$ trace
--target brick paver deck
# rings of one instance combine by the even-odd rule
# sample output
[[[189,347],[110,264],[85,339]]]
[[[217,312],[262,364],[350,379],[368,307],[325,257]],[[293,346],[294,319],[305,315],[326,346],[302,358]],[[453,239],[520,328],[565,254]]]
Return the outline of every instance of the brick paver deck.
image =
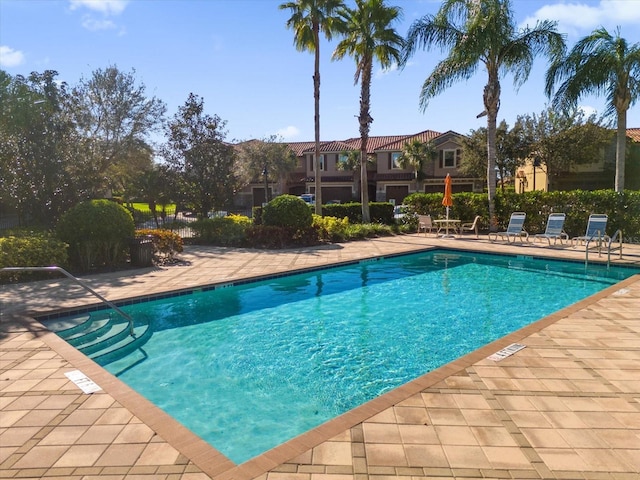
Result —
[[[635,276],[398,388],[239,466],[233,463],[29,316],[35,313],[77,307],[94,301],[66,279],[5,286],[0,291],[0,478],[221,480],[226,479],[300,480],[431,479],[534,479],[635,480],[640,479],[640,276]],[[184,253],[182,265],[82,277],[90,286],[112,301],[202,285],[437,246],[584,260],[584,250],[498,243],[468,239],[444,240],[417,234],[314,248],[276,251],[191,247]],[[103,389],[97,393],[85,395],[64,374],[79,369]],[[486,357],[514,341],[527,347],[498,363]],[[625,246],[622,262],[640,266],[640,246]]]

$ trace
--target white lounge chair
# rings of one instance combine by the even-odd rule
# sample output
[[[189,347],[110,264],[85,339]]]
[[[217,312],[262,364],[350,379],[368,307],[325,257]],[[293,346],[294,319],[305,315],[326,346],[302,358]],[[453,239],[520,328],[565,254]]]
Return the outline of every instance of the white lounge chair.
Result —
[[[438,228],[433,224],[431,215],[418,215],[418,233],[424,230],[426,236],[427,233],[433,231],[435,234]]]
[[[513,236],[514,242],[518,239],[522,239],[523,236],[527,242],[529,236],[528,232],[523,228],[526,217],[526,213],[522,212],[513,212],[511,215],[507,230],[503,232],[495,232],[489,234],[489,239],[491,242],[491,235],[495,236],[494,241],[496,241],[498,237],[506,238],[508,243]]]
[[[605,214],[591,214],[589,217],[586,230],[585,235],[571,238],[572,246],[576,247],[581,244],[587,245],[586,244],[591,241],[595,241],[594,246],[599,246],[601,241],[607,241],[610,239],[606,234],[606,228],[608,220],[608,216]]]
[[[462,233],[467,232],[472,233],[470,232],[475,232],[476,238],[478,238],[479,220],[480,222],[481,216],[480,217],[479,215],[474,218],[473,222],[462,223],[460,227],[460,232]]]
[[[559,238],[561,245],[564,240],[569,240],[568,234],[563,230],[566,217],[566,214],[562,213],[551,213],[548,218],[546,228],[544,233],[534,235],[534,239],[546,239],[551,246],[551,239],[554,239],[554,246]]]

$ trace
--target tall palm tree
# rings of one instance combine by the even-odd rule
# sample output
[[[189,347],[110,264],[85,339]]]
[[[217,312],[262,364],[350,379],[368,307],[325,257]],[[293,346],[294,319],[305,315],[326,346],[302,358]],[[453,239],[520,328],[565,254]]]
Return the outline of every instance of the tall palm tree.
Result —
[[[330,41],[334,33],[340,26],[335,13],[343,4],[341,0],[297,0],[284,3],[279,6],[280,9],[289,9],[292,15],[285,25],[294,30],[294,43],[298,51],[312,51],[315,57],[313,83],[314,81],[314,117],[315,139],[314,157],[315,179],[315,213],[322,216],[321,168],[320,155],[320,40],[320,32],[324,33],[325,38]]]
[[[484,111],[478,116],[487,115],[487,177],[490,225],[491,230],[496,230],[495,204],[494,200],[497,182],[495,169],[496,161],[496,125],[501,93],[500,76],[509,73],[513,74],[516,89],[528,79],[535,55],[542,54],[553,58],[564,53],[565,47],[563,36],[556,31],[556,23],[548,21],[539,22],[532,28],[517,29],[510,0],[445,0],[435,16],[428,15],[414,22],[409,29],[403,60],[404,65],[418,47],[429,48],[436,46],[448,50],[448,56],[438,64],[423,84],[420,95],[420,107],[424,112],[430,99],[441,93],[454,83],[470,79],[482,65],[489,76],[483,92]]]
[[[623,192],[625,180],[625,168],[627,111],[640,97],[640,44],[629,45],[625,39],[620,37],[619,27],[613,36],[604,28],[599,28],[576,43],[567,55],[557,59],[551,66],[546,75],[546,94],[551,97],[554,85],[561,83],[553,98],[553,105],[560,108],[575,107],[579,98],[589,93],[605,94],[607,101],[606,115],[611,116],[616,113],[617,122],[615,192]]]
[[[405,169],[410,168],[414,169],[417,187],[416,185],[417,191],[422,191],[422,183],[426,177],[424,170],[428,163],[435,159],[436,151],[435,145],[431,141],[423,142],[415,138],[414,140],[405,144],[401,155],[398,159],[401,167]]]
[[[404,40],[392,26],[393,22],[400,19],[402,10],[398,7],[387,6],[384,0],[356,0],[356,5],[354,9],[346,7],[340,9],[339,14],[345,25],[344,37],[337,46],[333,54],[333,59],[342,59],[346,55],[353,57],[356,63],[356,71],[354,77],[354,84],[361,83],[359,123],[359,128],[361,140],[360,153],[362,220],[365,224],[370,222],[369,202],[367,172],[367,148],[370,126],[373,120],[370,114],[370,91],[374,59],[378,61],[383,69],[388,68],[400,62]]]

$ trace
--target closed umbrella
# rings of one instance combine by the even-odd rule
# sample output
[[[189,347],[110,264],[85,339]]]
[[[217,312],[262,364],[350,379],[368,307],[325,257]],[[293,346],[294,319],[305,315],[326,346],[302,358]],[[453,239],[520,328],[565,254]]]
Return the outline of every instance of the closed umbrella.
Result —
[[[447,174],[445,180],[445,185],[444,196],[442,201],[442,205],[446,207],[446,233],[448,237],[448,230],[449,222],[448,224],[449,216],[449,209],[453,206],[452,191],[452,184],[451,186],[452,181],[450,175],[451,174]]]

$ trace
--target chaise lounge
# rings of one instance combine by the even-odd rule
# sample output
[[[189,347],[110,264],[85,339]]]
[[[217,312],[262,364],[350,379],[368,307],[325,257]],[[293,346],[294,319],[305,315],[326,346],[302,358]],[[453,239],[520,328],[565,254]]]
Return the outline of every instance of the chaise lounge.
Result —
[[[509,243],[511,242],[510,238],[514,238],[514,242],[518,239],[522,239],[523,236],[527,242],[529,236],[528,232],[523,228],[526,217],[526,213],[522,212],[515,212],[511,214],[509,223],[506,231],[490,233],[489,238],[490,241],[497,241],[498,237],[506,238]],[[496,238],[491,239],[492,234]]]
[[[551,213],[548,217],[546,228],[544,233],[534,235],[534,239],[546,239],[551,246],[551,239],[554,239],[554,246],[559,239],[561,244],[565,240],[569,240],[568,234],[563,230],[566,217],[566,214],[562,213]]]

